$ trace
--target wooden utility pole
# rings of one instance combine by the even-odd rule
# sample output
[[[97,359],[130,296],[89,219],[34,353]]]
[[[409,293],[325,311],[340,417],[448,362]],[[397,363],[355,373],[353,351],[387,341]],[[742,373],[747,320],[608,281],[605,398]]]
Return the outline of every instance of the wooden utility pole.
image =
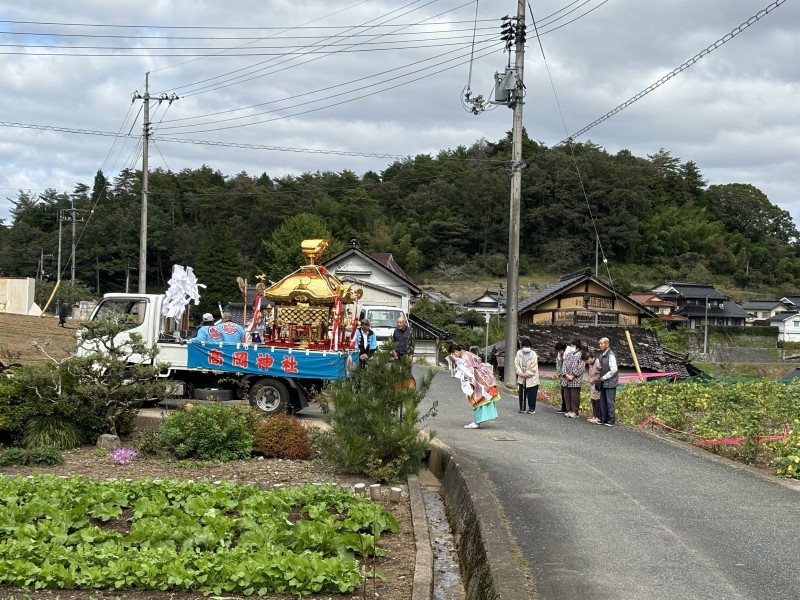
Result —
[[[148,205],[149,184],[148,179],[148,160],[150,129],[151,124],[149,110],[151,97],[149,93],[149,71],[146,75],[144,95],[134,92],[133,100],[143,99],[143,142],[142,147],[143,151],[142,164],[142,192],[140,230],[139,267],[138,280],[138,292],[142,294],[146,293],[147,251]],[[168,95],[162,94],[156,97],[157,102],[168,101],[170,104],[179,97],[174,94]]]
[[[525,0],[518,0],[516,23],[517,30],[515,52],[516,86],[514,95],[512,130],[511,183],[509,226],[508,261],[505,339],[504,382],[510,386],[516,386],[516,374],[513,366],[518,344],[518,335],[519,325],[518,320],[519,254],[521,198],[522,152],[522,124],[524,91],[523,78],[525,35]]]
[[[150,99],[149,90],[149,73],[146,73],[145,90],[144,95],[139,97],[143,99],[143,141],[142,148],[143,152],[142,163],[142,187],[140,233],[139,262],[138,285],[138,292],[142,294],[146,293],[147,249],[148,203],[148,166],[149,132],[150,125],[149,112],[149,103]]]

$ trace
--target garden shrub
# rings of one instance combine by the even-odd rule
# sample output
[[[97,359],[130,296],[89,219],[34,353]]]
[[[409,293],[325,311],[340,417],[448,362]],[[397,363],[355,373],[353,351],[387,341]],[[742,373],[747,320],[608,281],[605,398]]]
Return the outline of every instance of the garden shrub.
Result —
[[[41,446],[43,447],[33,448],[27,451],[20,448],[12,448],[0,453],[0,466],[19,466],[29,464],[41,466],[51,466],[64,464],[64,460],[60,450],[52,446]]]
[[[436,402],[425,415],[420,415],[419,406],[431,383],[434,373],[433,369],[412,388],[406,386],[411,374],[411,361],[406,358],[390,363],[388,352],[377,352],[363,369],[359,368],[353,379],[342,379],[331,382],[319,399],[326,423],[330,426],[330,430],[320,433],[314,441],[314,445],[326,458],[347,473],[363,474],[381,481],[395,481],[417,471],[426,457],[433,434],[421,435],[419,424],[428,416],[435,414]]]
[[[75,424],[61,415],[55,414],[44,416],[37,416],[30,419],[25,426],[25,432],[23,438],[23,445],[27,448],[34,448],[46,446],[52,446],[61,450],[73,449],[81,445],[81,432]]]
[[[311,458],[311,451],[309,437],[305,427],[297,418],[287,414],[280,413],[266,417],[255,427],[253,445],[253,452],[269,458],[280,458],[300,460]]]
[[[159,455],[164,449],[164,441],[163,443],[161,432],[149,430],[150,431],[144,431],[137,435],[135,440],[135,444],[140,454],[147,455]]]
[[[202,460],[213,460],[224,461],[247,458],[251,455],[253,439],[247,425],[247,419],[242,413],[220,404],[206,405],[195,405],[187,404],[184,410],[173,412],[166,418],[161,430],[161,438],[165,448],[173,453],[179,458],[196,458]]]
[[[60,465],[64,464],[64,460],[61,451],[53,446],[41,446],[43,447],[33,448],[27,451],[28,459],[28,463],[33,465],[48,466]]]
[[[770,444],[774,454],[774,463],[776,475],[787,478],[800,479],[800,417],[792,421],[786,440]]]
[[[11,448],[0,453],[0,467],[23,465],[27,464],[28,460],[28,454],[25,450],[18,448]]]

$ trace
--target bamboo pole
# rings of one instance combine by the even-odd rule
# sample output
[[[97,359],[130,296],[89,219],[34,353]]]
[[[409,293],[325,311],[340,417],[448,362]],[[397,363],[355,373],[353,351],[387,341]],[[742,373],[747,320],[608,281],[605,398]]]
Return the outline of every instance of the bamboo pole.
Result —
[[[44,317],[47,310],[54,298],[60,285],[61,281],[62,280],[58,279],[50,296],[47,302],[43,308],[39,318]]]
[[[625,334],[629,349],[631,353],[637,373],[637,374],[641,376],[641,371],[637,356],[635,351],[629,331],[626,328]],[[644,378],[640,376],[640,383],[644,382]]]

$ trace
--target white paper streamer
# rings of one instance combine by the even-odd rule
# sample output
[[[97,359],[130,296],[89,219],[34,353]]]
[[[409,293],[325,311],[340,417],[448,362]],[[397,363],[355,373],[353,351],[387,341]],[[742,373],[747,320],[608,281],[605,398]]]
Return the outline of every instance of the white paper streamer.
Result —
[[[206,288],[205,284],[199,284],[192,268],[188,267],[185,268],[179,265],[174,265],[171,278],[168,283],[168,288],[166,292],[166,296],[162,305],[162,315],[176,320],[180,320],[188,303],[192,301],[195,305],[199,304],[200,297],[199,288]]]

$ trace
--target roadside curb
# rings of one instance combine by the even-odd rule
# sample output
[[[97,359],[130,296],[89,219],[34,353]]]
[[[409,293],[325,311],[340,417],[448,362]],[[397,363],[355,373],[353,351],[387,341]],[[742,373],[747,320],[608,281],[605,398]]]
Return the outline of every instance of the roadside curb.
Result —
[[[432,440],[428,468],[442,482],[442,494],[456,541],[464,586],[466,600],[531,600],[531,582],[526,576],[520,558],[514,551],[517,545],[502,517],[503,511],[483,473],[474,461],[438,440]]]
[[[420,482],[417,475],[411,474],[407,479],[415,543],[415,564],[412,589],[412,600],[431,600],[433,585],[433,552],[425,507],[423,501]]]

